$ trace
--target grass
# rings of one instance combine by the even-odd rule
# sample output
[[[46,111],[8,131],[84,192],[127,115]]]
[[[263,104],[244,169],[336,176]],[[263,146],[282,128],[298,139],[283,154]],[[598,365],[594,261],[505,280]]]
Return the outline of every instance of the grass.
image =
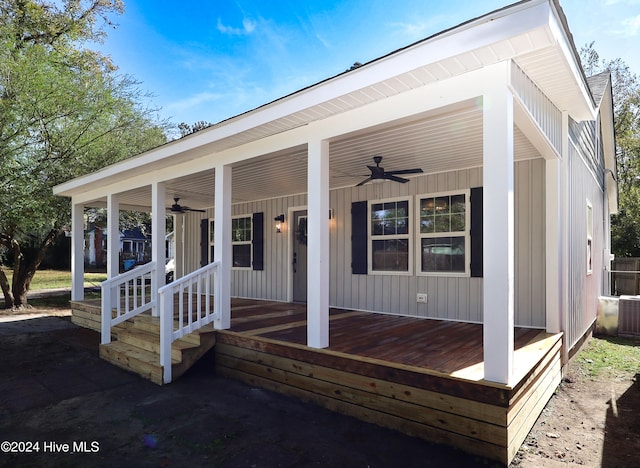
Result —
[[[577,357],[578,365],[583,374],[593,378],[633,378],[640,370],[640,340],[631,338],[613,337],[593,337],[580,352]]]
[[[34,276],[30,286],[30,291],[35,291],[43,289],[53,289],[71,287],[71,271],[49,270],[38,270]],[[84,277],[85,282],[84,283],[85,287],[99,286],[100,282],[105,281],[107,277],[106,273],[89,273],[85,272]],[[5,269],[5,273],[11,282],[11,270]]]
[[[53,270],[38,270],[33,279],[30,286],[30,291],[36,291],[46,289],[71,288],[71,272],[67,271]],[[69,309],[70,292],[50,294],[45,297],[34,297],[29,299],[28,302],[32,307],[64,309]],[[84,287],[95,287],[99,286],[101,282],[107,279],[106,273],[91,273],[85,272],[84,277]],[[100,298],[100,293],[86,292],[85,299]],[[4,271],[10,282],[12,272],[11,270],[5,268]],[[4,305],[2,294],[0,291],[0,311]]]

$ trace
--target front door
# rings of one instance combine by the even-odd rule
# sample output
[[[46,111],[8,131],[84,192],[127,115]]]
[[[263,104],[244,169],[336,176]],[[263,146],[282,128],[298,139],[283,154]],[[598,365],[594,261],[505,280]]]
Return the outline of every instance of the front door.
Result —
[[[293,302],[307,302],[307,211],[303,210],[294,212],[293,219],[293,296]]]

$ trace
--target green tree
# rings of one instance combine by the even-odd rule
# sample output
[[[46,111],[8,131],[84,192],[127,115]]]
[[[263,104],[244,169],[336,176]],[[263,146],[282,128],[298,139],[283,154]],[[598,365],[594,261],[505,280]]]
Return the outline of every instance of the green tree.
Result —
[[[27,292],[31,281],[47,250],[70,219],[70,201],[52,195],[52,186],[90,172],[165,142],[164,126],[153,119],[155,111],[141,104],[147,97],[131,77],[119,75],[111,60],[87,46],[100,42],[111,25],[108,16],[124,12],[121,0],[63,0],[54,4],[39,0],[0,0],[0,250],[0,262],[10,263],[13,269],[12,284],[0,268],[0,287],[4,295],[6,308],[27,306]]]
[[[619,213],[612,218],[612,252],[619,257],[640,257],[640,80],[620,58],[608,61],[602,60],[595,50],[593,41],[581,49],[581,57],[587,76],[606,71],[611,73],[613,90],[618,189],[619,193]]]
[[[179,123],[177,127],[180,133],[180,137],[184,137],[188,135],[210,127],[212,124],[208,122],[204,121],[199,121],[191,125],[184,122]]]

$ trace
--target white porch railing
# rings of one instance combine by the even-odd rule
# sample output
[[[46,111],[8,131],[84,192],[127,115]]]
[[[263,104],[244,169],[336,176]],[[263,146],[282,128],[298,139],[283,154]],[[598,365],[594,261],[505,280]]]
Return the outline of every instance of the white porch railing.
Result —
[[[220,308],[218,269],[221,262],[213,262],[157,290],[160,309],[160,363],[163,368],[163,383],[171,383],[171,346],[174,341],[214,321]],[[174,302],[177,302],[178,310],[176,315],[174,308]]]
[[[101,309],[102,313],[101,338],[102,344],[107,344],[111,342],[111,328],[139,314],[155,307],[154,295],[152,289],[152,278],[156,268],[156,262],[149,262],[101,283]]]

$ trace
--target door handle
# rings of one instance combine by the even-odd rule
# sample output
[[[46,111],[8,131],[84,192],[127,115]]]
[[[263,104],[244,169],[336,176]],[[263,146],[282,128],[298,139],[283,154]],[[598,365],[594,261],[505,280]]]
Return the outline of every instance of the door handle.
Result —
[[[297,271],[297,267],[296,269],[297,263],[297,252],[294,252],[293,255],[293,263],[292,261],[293,267],[293,272],[296,273]]]

